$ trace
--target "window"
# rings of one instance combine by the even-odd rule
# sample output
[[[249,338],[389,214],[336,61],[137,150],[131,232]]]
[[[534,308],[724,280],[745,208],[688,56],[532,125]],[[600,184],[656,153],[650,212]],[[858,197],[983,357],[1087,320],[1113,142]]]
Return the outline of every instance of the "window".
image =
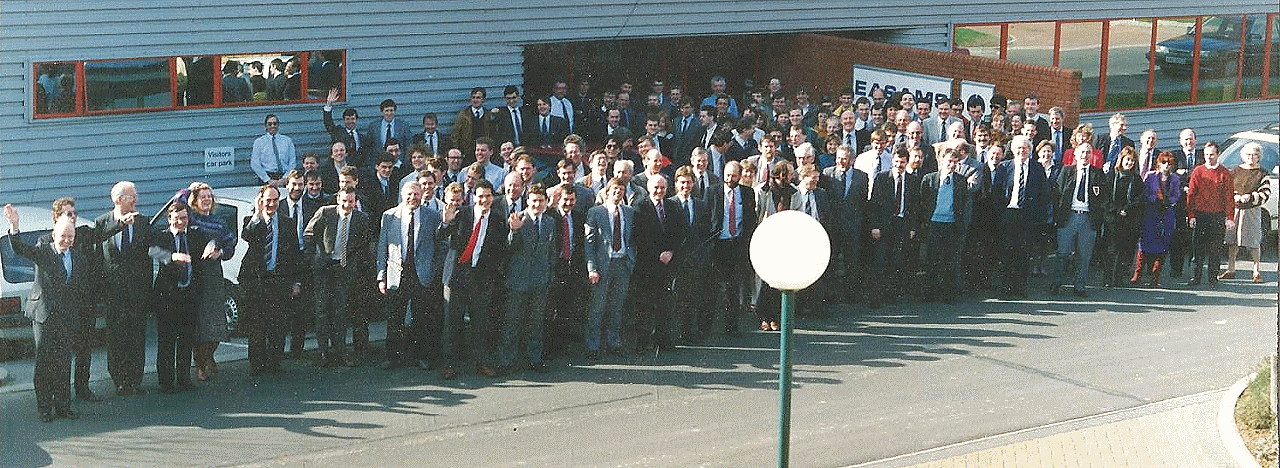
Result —
[[[1110,111],[1154,106],[1274,98],[1280,95],[1280,29],[1276,13],[1250,14],[1191,17],[1149,18],[963,25],[956,25],[954,51],[980,56],[1004,58],[1022,63],[1057,66],[1082,71],[1081,111]]]
[[[344,95],[345,73],[345,50],[323,50],[317,51],[140,58],[35,63],[32,103],[35,118],[46,118],[198,108],[277,104],[326,100],[329,89],[337,89]]]

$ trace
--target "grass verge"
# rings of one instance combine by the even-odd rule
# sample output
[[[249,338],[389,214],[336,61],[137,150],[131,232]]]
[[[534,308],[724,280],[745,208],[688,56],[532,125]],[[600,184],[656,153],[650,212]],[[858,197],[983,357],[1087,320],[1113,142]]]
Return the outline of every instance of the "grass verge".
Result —
[[[1270,408],[1270,393],[1271,365],[1269,359],[1265,359],[1258,367],[1257,376],[1248,386],[1237,401],[1235,411],[1236,424],[1247,447],[1262,467],[1277,467],[1277,441],[1273,414]]]

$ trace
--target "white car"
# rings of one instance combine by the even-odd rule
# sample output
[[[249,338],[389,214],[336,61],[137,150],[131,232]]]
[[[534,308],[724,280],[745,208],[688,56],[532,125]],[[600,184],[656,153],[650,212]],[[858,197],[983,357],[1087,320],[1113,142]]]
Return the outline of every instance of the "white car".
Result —
[[[30,331],[29,325],[30,321],[23,316],[23,308],[32,288],[35,275],[35,266],[25,258],[18,256],[11,247],[8,231],[8,222],[4,222],[0,237],[0,268],[2,272],[0,280],[0,327],[28,326],[26,331]],[[50,234],[53,226],[50,207],[16,206],[20,218],[18,238],[22,242],[32,246],[39,238]],[[92,218],[78,217],[77,226],[92,226]]]
[[[260,186],[244,186],[242,187],[214,188],[213,192],[216,204],[212,215],[222,219],[227,226],[232,226],[236,233],[237,247],[232,258],[222,263],[227,295],[224,301],[226,306],[226,316],[231,331],[235,334],[238,321],[238,305],[242,299],[238,282],[239,269],[246,250],[244,242],[240,240],[240,232],[243,218],[252,214],[255,198]],[[156,230],[167,230],[167,213],[169,202],[164,205],[151,219],[151,227]]]
[[[1264,220],[1269,220],[1268,224],[1264,225],[1264,234],[1276,231],[1280,224],[1277,217],[1280,216],[1280,210],[1277,210],[1277,200],[1280,196],[1280,188],[1277,184],[1280,176],[1280,124],[1273,123],[1262,129],[1253,130],[1236,133],[1220,144],[1220,159],[1223,165],[1229,169],[1233,169],[1241,163],[1241,152],[1244,146],[1250,143],[1259,143],[1262,148],[1262,156],[1259,164],[1261,168],[1269,174],[1271,195],[1263,206],[1264,212]]]

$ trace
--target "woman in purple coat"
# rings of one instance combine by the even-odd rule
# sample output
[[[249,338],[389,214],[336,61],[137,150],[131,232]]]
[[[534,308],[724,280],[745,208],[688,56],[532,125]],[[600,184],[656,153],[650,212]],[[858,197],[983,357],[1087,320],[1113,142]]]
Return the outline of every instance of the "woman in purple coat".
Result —
[[[1130,284],[1135,285],[1140,281],[1142,274],[1150,264],[1151,276],[1150,287],[1158,287],[1164,258],[1176,223],[1174,208],[1181,198],[1180,181],[1176,174],[1170,173],[1175,161],[1172,153],[1166,151],[1159,154],[1156,163],[1156,170],[1147,173],[1144,178],[1146,205],[1145,216],[1139,241],[1137,257]]]

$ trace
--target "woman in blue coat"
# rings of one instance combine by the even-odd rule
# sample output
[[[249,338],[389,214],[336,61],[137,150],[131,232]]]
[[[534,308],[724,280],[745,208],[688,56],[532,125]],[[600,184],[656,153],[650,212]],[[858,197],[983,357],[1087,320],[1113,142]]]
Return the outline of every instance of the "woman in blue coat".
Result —
[[[1150,287],[1158,287],[1164,256],[1167,252],[1176,221],[1174,208],[1181,199],[1180,181],[1177,175],[1170,172],[1175,162],[1173,155],[1166,151],[1158,155],[1155,169],[1144,176],[1144,191],[1146,202],[1145,216],[1138,245],[1138,253],[1130,284],[1137,285],[1149,264],[1152,276],[1150,283]]]

